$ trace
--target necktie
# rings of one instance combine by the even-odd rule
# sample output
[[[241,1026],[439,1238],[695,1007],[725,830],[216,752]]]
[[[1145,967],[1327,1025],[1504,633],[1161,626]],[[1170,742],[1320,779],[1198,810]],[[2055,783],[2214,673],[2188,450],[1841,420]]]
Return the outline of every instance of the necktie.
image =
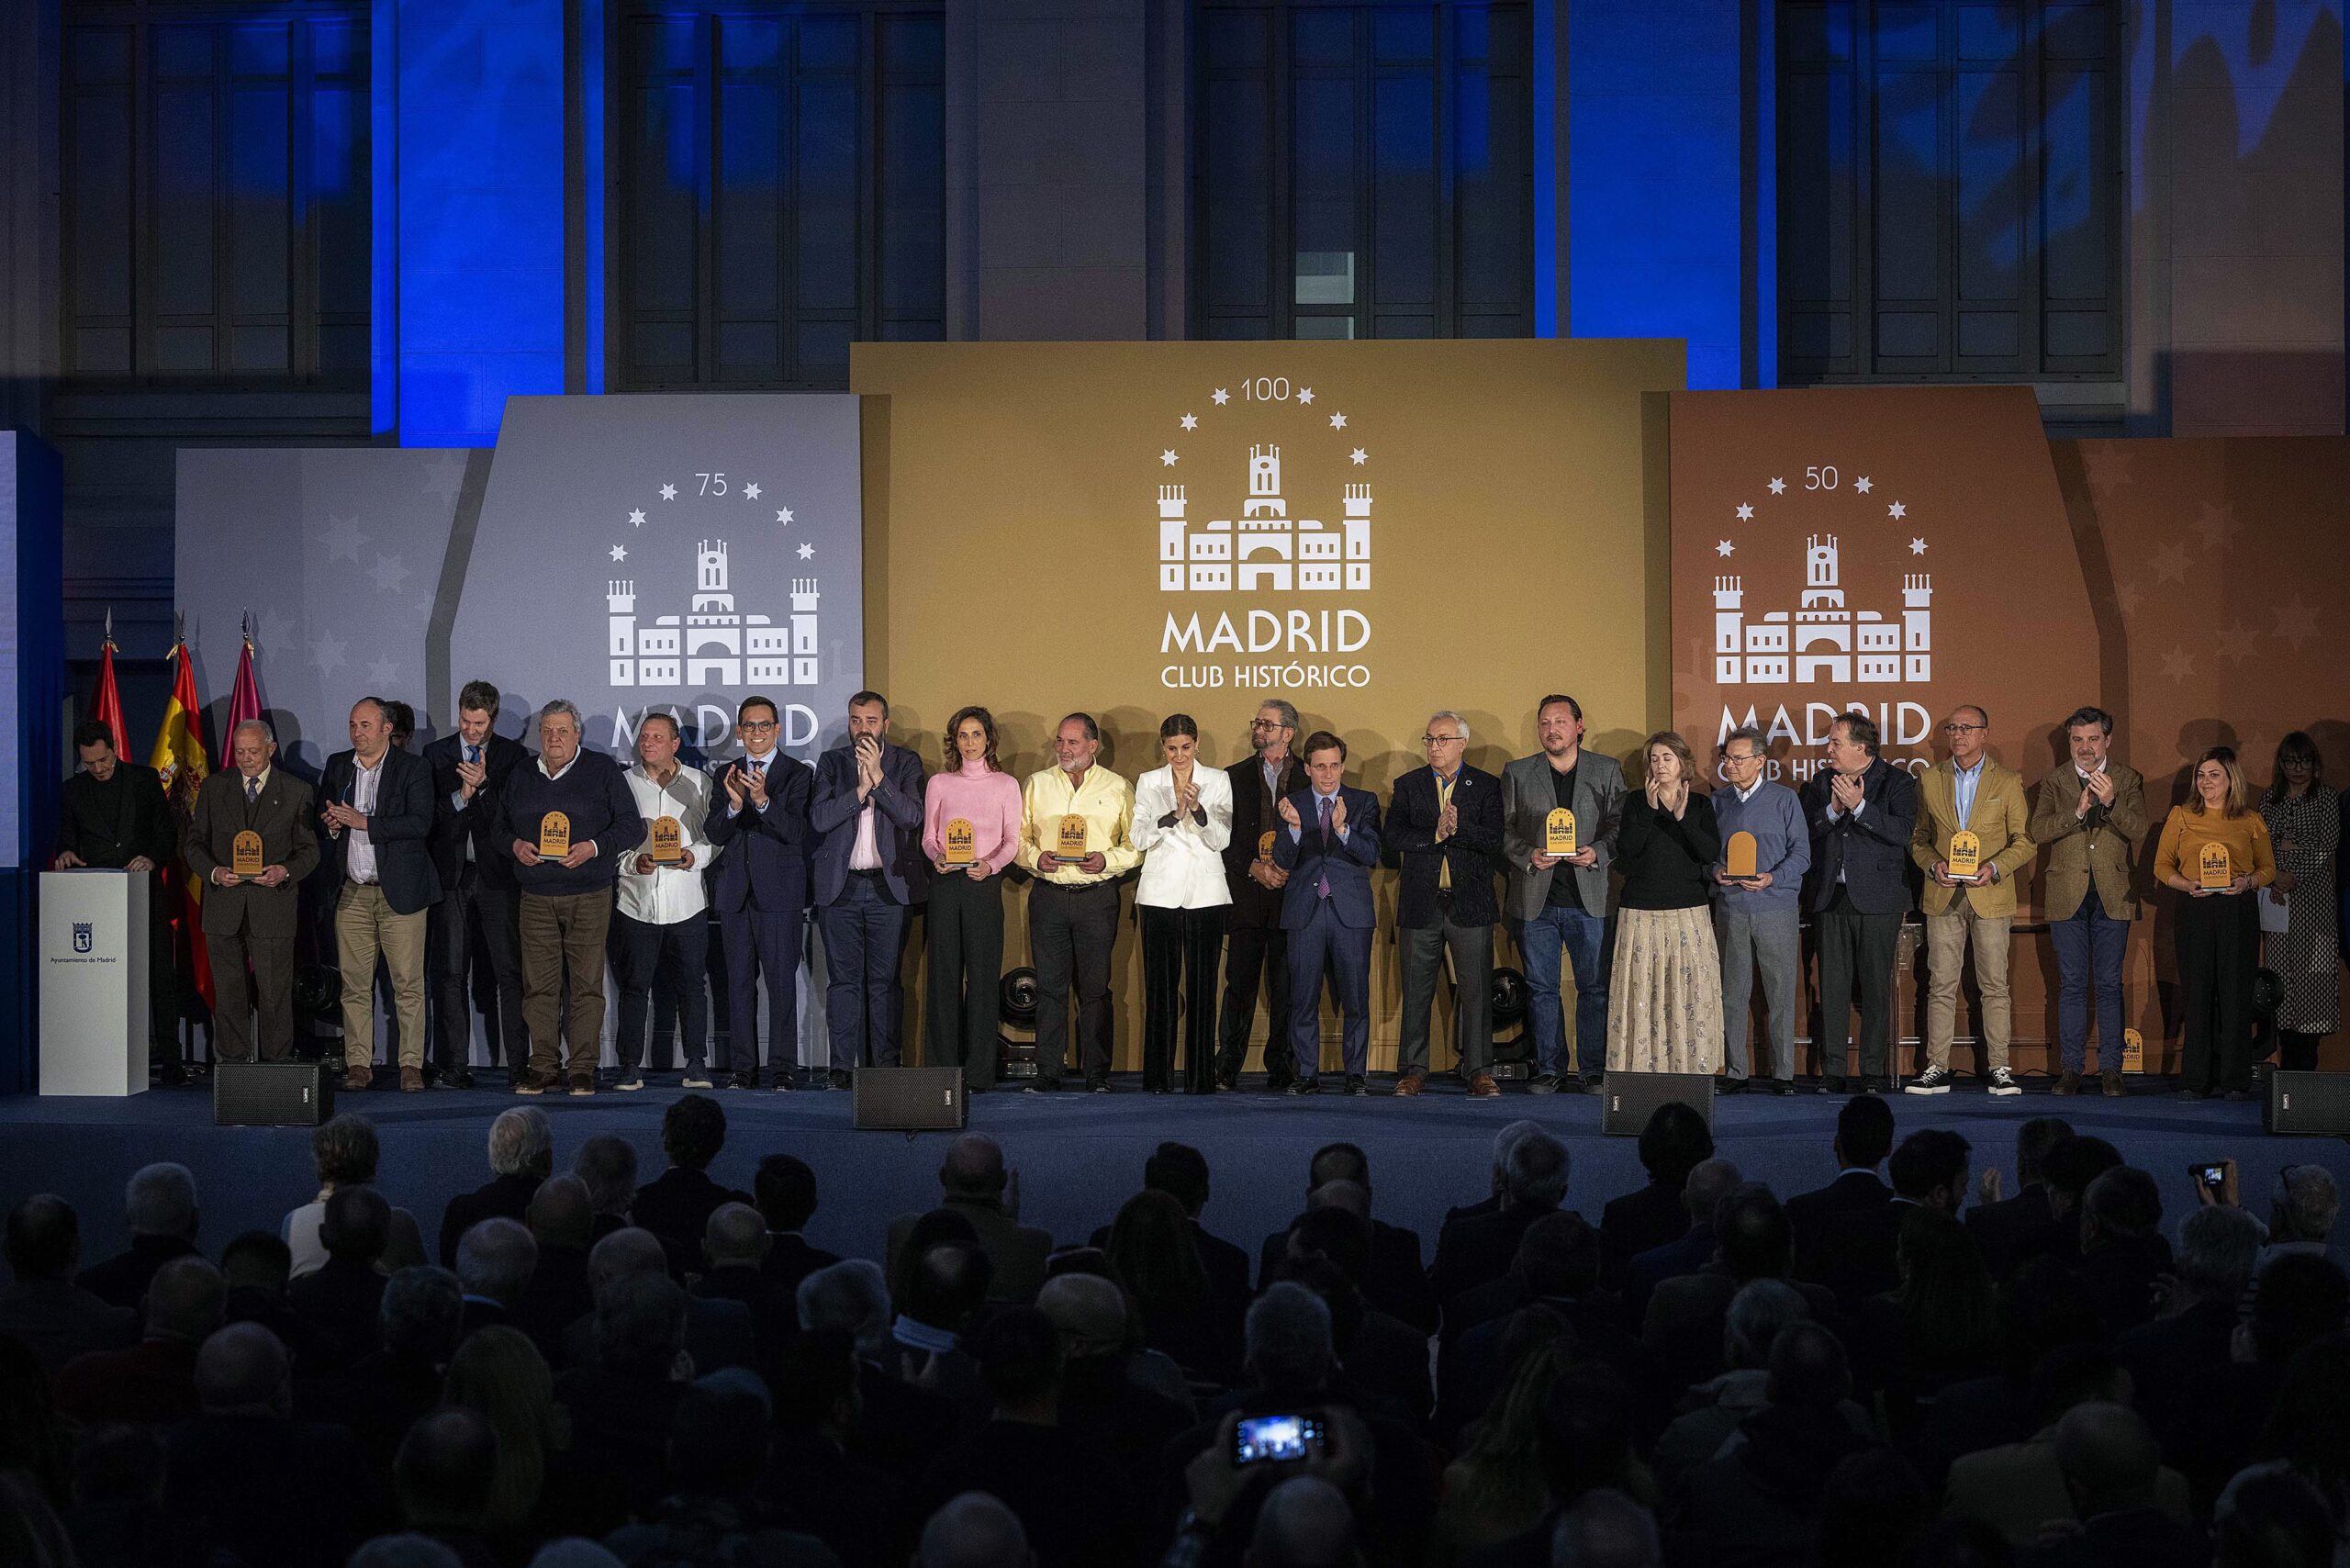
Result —
[[[1439,801],[1439,813],[1449,805],[1456,780],[1449,780],[1438,778],[1438,784]],[[1442,848],[1439,845],[1439,890],[1449,890],[1452,885],[1448,858],[1442,857]]]
[[[1324,843],[1326,863],[1331,828],[1332,801],[1328,798],[1321,798],[1319,804],[1319,825]],[[1317,896],[1326,899],[1330,896],[1330,887],[1326,871],[1319,877],[1317,883]]]
[[[467,745],[467,760],[469,764],[478,764],[481,759],[481,748],[476,745]]]
[[[245,797],[249,806],[256,802],[258,790],[258,778],[249,777],[245,782]]]

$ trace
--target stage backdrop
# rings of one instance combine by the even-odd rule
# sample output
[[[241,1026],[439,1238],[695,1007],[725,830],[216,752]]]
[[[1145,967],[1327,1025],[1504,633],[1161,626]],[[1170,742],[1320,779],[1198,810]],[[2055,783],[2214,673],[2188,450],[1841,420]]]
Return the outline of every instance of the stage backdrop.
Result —
[[[964,702],[988,704],[1000,720],[1004,764],[1021,775],[1050,765],[1049,734],[1064,712],[1091,711],[1105,730],[1104,764],[1130,778],[1159,763],[1156,729],[1174,711],[1199,721],[1204,760],[1221,767],[1247,754],[1247,722],[1262,698],[1281,695],[1348,742],[1352,780],[1381,794],[1420,760],[1417,737],[1431,709],[1459,709],[1472,725],[1472,762],[1490,769],[1535,748],[1533,706],[1547,690],[1569,690],[1584,705],[1593,745],[1622,753],[1666,711],[1662,647],[1646,635],[1666,617],[1661,398],[1642,398],[1682,384],[1678,342],[1550,342],[857,345],[851,383],[866,396],[867,669],[894,702],[893,733],[937,767],[944,720]],[[1379,878],[1382,924],[1373,982],[1374,1061],[1391,1062],[1397,1007],[1391,877]],[[1118,1063],[1135,1066],[1142,991],[1136,943],[1122,939],[1117,957]],[[1024,897],[1012,894],[1007,964],[1025,962]]]

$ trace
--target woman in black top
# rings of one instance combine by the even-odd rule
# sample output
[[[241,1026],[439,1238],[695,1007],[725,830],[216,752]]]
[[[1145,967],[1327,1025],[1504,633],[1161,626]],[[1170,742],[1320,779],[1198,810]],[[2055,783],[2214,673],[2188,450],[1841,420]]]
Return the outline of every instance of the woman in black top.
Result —
[[[1680,734],[1667,731],[1651,736],[1645,746],[1646,787],[1624,799],[1615,857],[1623,878],[1608,1024],[1608,1069],[1641,1071],[1715,1072],[1720,1064],[1723,1036],[1719,959],[1710,909],[1711,868],[1721,854],[1720,835],[1710,801],[1699,789],[1692,750]]]

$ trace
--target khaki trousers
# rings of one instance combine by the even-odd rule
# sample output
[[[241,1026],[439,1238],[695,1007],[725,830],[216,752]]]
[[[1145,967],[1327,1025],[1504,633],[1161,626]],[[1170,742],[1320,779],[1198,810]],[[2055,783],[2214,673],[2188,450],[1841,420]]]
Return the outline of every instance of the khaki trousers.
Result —
[[[426,1039],[424,1025],[427,910],[401,915],[391,909],[380,885],[346,882],[338,896],[335,917],[341,970],[342,1019],[346,1066],[372,1068],[375,1060],[375,975],[379,953],[389,972],[399,1028],[399,1066],[421,1068]]]
[[[560,1075],[593,1077],[599,1061],[606,1005],[604,985],[607,938],[615,902],[611,889],[575,894],[522,893],[518,902],[524,1014],[530,1043],[529,1070],[542,1081],[552,1081]],[[567,1062],[559,1062],[558,1036],[565,976],[570,985],[567,1024]]]
[[[1925,914],[1929,975],[1926,1053],[1930,1066],[1948,1067],[1954,1030],[1955,1012],[1967,948],[1971,943],[1981,1001],[1978,1022],[1990,1071],[2008,1067],[2011,1030],[2011,1004],[2009,976],[2011,916],[1986,917],[1975,913],[1965,892],[1961,891],[1944,914]]]

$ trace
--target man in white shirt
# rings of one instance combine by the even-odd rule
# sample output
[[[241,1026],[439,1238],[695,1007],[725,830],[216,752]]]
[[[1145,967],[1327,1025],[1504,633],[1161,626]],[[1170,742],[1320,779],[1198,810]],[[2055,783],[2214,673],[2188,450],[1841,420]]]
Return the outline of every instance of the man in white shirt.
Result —
[[[679,767],[680,729],[673,714],[645,713],[636,735],[637,763],[626,770],[626,782],[648,827],[646,841],[622,860],[618,883],[614,951],[620,994],[615,1049],[618,1090],[642,1090],[648,1014],[656,986],[665,1001],[674,1000],[684,1061],[683,1088],[710,1089],[706,1055],[707,1013],[708,902],[701,876],[709,856],[702,834],[712,788],[707,774]],[[652,828],[666,820],[677,824],[677,859],[659,859]],[[666,1071],[666,1059],[653,1069]]]
[[[332,874],[334,918],[341,968],[346,1090],[369,1088],[375,1052],[374,980],[379,953],[389,972],[399,1026],[398,1064],[401,1089],[413,1092],[423,1089],[425,958],[428,911],[442,890],[427,846],[434,820],[430,767],[421,757],[391,745],[394,725],[385,701],[368,697],[355,704],[348,720],[352,748],[330,756],[321,777],[320,817],[327,843],[323,853]]]
[[[924,808],[924,775],[919,756],[887,741],[889,704],[880,693],[863,689],[849,700],[847,744],[823,752],[815,767],[810,817],[813,896],[828,966],[827,1010],[831,1056],[826,1082],[835,1090],[849,1087],[854,1068],[899,1066],[903,1007],[900,967],[911,906],[923,898],[928,867],[920,848]]]

